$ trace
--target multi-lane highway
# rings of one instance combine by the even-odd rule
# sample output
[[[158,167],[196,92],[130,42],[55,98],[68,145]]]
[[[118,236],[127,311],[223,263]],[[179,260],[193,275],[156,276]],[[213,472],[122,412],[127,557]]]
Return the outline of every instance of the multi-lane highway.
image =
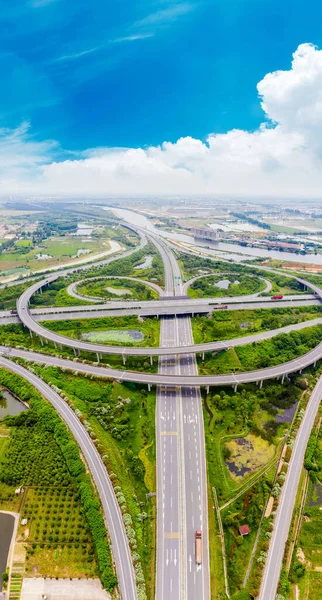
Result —
[[[156,427],[157,437],[157,500],[158,504],[157,547],[157,600],[206,600],[210,598],[209,573],[206,472],[203,421],[199,386],[233,385],[279,377],[298,371],[322,358],[322,343],[304,356],[284,364],[251,372],[225,375],[198,376],[195,353],[220,349],[266,339],[281,332],[280,330],[234,340],[194,346],[189,315],[173,317],[173,305],[180,303],[186,308],[189,301],[191,306],[209,306],[209,300],[194,301],[177,298],[183,295],[182,285],[179,267],[166,242],[153,235],[148,234],[160,252],[164,263],[166,280],[165,293],[170,299],[162,301],[166,315],[161,320],[161,347],[152,349],[125,348],[125,354],[152,354],[160,355],[158,374],[124,371],[16,349],[0,348],[0,354],[19,357],[106,377],[157,385]],[[56,343],[88,350],[74,345],[82,342],[58,336],[59,339],[50,337],[53,333],[40,326],[36,320],[47,316],[29,312],[28,301],[39,285],[35,283],[18,301],[17,307],[20,319],[33,332]],[[280,566],[280,554],[270,551],[263,582],[261,600],[272,600],[276,589],[270,582],[272,576],[277,585]],[[296,479],[302,460],[313,417],[311,409],[305,420],[305,435],[300,431],[304,441],[293,456],[295,465],[291,472]],[[203,531],[203,563],[201,567],[196,565],[195,554],[195,532],[198,528]],[[287,524],[281,528],[282,516],[275,530],[273,539],[275,544],[284,544],[288,528]],[[312,289],[318,298],[322,299],[322,291],[318,287],[301,280],[302,284]],[[292,477],[288,474],[288,491],[292,499],[297,490],[292,483]],[[313,324],[306,322],[283,328],[285,332]],[[311,296],[303,300],[303,296],[287,302],[320,302]],[[235,303],[239,309],[250,306],[239,297]],[[261,299],[259,305],[257,297],[256,307],[271,304],[271,300]],[[75,312],[79,315],[86,310],[90,313],[90,307],[79,307]],[[287,501],[282,498],[282,515],[288,510]],[[120,569],[128,559],[123,551],[120,561]],[[90,343],[91,351],[106,353],[100,344],[95,351]],[[150,302],[150,310],[158,310],[157,302]],[[122,349],[114,347],[112,353],[121,353]],[[319,398],[315,396],[312,406],[316,407]],[[119,307],[107,311],[111,315],[113,310],[123,310]],[[320,324],[322,319],[315,319],[314,324]],[[315,394],[322,394],[319,386]],[[179,354],[179,360],[175,359],[174,354]],[[118,523],[117,532],[121,535]],[[250,303],[255,299],[248,297]]]
[[[21,366],[0,356],[0,366],[19,375],[31,383],[55,408],[70,430],[78,444],[89,468],[100,497],[112,544],[112,548],[117,574],[119,587],[123,600],[136,600],[137,596],[134,571],[128,542],[119,505],[116,499],[112,485],[103,462],[91,438],[73,411],[52,388],[34,374]]]
[[[208,533],[207,494],[204,435],[200,390],[192,386],[169,387],[160,384],[157,388],[156,421],[157,449],[157,577],[156,600],[210,600]],[[178,362],[170,353],[170,349],[184,347],[186,353],[189,348],[193,348],[190,317],[183,317],[178,319],[173,316],[161,318],[161,344],[168,354],[159,356],[159,374],[163,377],[177,374],[185,377],[197,372],[195,355],[183,354]],[[181,273],[175,257],[162,240],[163,249],[166,256],[165,267],[173,276],[166,278],[166,294],[178,296],[182,295]],[[196,565],[195,538],[196,530],[203,530],[203,565]]]

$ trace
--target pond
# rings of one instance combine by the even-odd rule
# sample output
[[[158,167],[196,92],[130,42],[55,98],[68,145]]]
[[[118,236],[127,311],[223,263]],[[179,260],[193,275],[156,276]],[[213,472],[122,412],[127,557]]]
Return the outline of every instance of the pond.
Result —
[[[131,343],[138,343],[144,340],[144,336],[142,332],[138,330],[118,330],[114,330],[94,331],[87,333],[82,334],[81,337],[84,340],[96,343],[116,342],[124,344]]]
[[[132,291],[126,288],[119,288],[109,287],[109,286],[105,288],[109,293],[119,296],[128,295],[132,295]]]
[[[0,513],[0,538],[1,542],[0,547],[0,592],[2,589],[2,580],[1,575],[6,569],[9,551],[12,537],[14,529],[15,520],[13,516],[9,514]]]
[[[18,414],[23,411],[27,410],[27,407],[21,402],[14,397],[8,390],[4,389],[0,390],[1,394],[0,401],[0,419],[1,419],[8,415],[14,415]]]
[[[297,409],[298,403],[299,402],[295,402],[292,406],[286,409],[280,414],[275,415],[275,422],[278,423],[292,423],[294,417]]]
[[[134,270],[137,270],[147,268],[151,266],[153,260],[153,256],[149,255],[145,257],[145,261],[144,262],[140,264],[135,267],[134,266]]]

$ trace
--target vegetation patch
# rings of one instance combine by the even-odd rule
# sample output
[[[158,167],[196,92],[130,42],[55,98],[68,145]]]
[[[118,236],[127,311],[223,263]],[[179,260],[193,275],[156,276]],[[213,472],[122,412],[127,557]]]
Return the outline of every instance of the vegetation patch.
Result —
[[[91,280],[87,279],[83,282],[80,282],[76,289],[77,293],[89,297],[104,299],[116,299],[119,295],[124,300],[128,299],[140,301],[153,300],[158,298],[158,294],[153,289],[141,282],[137,282],[126,279],[116,279],[96,278]]]
[[[147,494],[155,491],[155,394],[147,391],[145,387],[130,383],[121,384],[114,381],[99,380],[76,376],[52,367],[43,368],[36,365],[34,369],[44,380],[49,381],[67,394],[71,406],[75,409],[92,437],[97,440],[114,487],[122,512],[132,550],[135,554],[137,566],[136,571],[141,574],[138,581],[145,585],[148,599],[154,598],[155,554],[155,500],[147,498]]]
[[[250,475],[260,468],[267,464],[275,456],[275,448],[273,444],[269,444],[267,440],[265,440],[260,437],[250,433],[248,436],[244,437],[235,438],[225,443],[224,452],[226,457],[225,461],[231,475],[235,479],[240,482],[245,478],[243,477]]]
[[[239,371],[247,371],[265,368],[287,362],[305,354],[317,346],[322,340],[322,325],[312,326],[299,331],[294,331],[287,334],[283,333],[272,338],[261,342],[254,342],[248,345],[237,347],[228,351],[222,351],[204,361],[198,358],[199,374],[205,374],[228,373]],[[238,359],[233,361],[231,359],[233,352]]]
[[[82,544],[87,555],[93,557],[93,569],[97,563],[97,569],[103,584],[107,590],[113,591],[116,584],[109,544],[99,502],[79,453],[79,449],[55,411],[28,382],[15,374],[0,369],[0,383],[30,405],[30,409],[15,416],[6,417],[5,422],[11,429],[10,440],[0,464],[0,481],[8,487],[2,493],[10,497],[10,487],[41,487],[41,502],[32,492],[30,507],[27,501],[23,510],[28,510],[29,531],[24,533],[27,545],[27,556],[33,556],[37,549],[37,562],[43,544],[62,551],[66,543],[71,544],[69,553],[65,552],[64,556],[69,559],[77,554]],[[76,524],[73,532],[67,521]],[[76,567],[73,563],[71,571],[74,575]],[[85,554],[78,560],[85,561]],[[70,568],[68,563],[64,572]]]
[[[92,342],[103,343],[113,343],[121,345],[126,344],[126,345],[157,346],[159,342],[160,322],[156,317],[148,318],[143,320],[134,315],[130,315],[119,317],[109,317],[60,321],[49,321],[43,323],[45,327],[60,334],[77,339],[85,339]]]
[[[206,316],[197,316],[192,319],[193,334],[195,343],[202,343],[220,340],[231,339],[242,336],[250,335],[258,332],[271,330],[317,318],[322,316],[322,306],[303,307],[281,307],[262,309],[250,309],[234,311],[232,310],[226,310],[214,311],[210,318]]]
[[[260,292],[264,290],[266,285],[263,280],[253,276],[242,274],[236,280],[236,275],[230,273],[223,275],[216,275],[204,277],[197,280],[192,284],[188,290],[188,294],[193,298],[210,297],[229,297],[252,294]]]

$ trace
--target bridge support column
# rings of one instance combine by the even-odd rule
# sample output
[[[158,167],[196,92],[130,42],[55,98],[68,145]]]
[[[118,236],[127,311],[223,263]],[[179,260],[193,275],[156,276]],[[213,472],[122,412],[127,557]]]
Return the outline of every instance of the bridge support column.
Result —
[[[234,392],[236,393],[238,388],[238,384],[236,383],[234,386]]]
[[[101,354],[97,353],[96,352],[97,362],[100,362],[100,355]]]
[[[30,337],[32,340],[33,336],[32,332],[30,329],[29,331]]]
[[[259,384],[260,390],[262,388],[263,384],[263,380],[261,380],[260,382],[260,386]]]
[[[302,367],[299,372],[301,375],[302,373],[302,369],[303,371]]]
[[[76,358],[76,350],[77,349],[73,348],[74,355]]]
[[[123,364],[125,367],[126,363],[126,355],[123,354],[122,356],[123,360]]]
[[[151,387],[152,387],[150,383],[148,383],[148,391],[150,392],[151,391]]]
[[[150,364],[152,367],[153,363],[153,357],[154,356],[150,355]]]
[[[63,348],[61,344],[59,344],[61,345],[59,346],[61,351]]]
[[[54,341],[53,343],[55,348],[57,348],[56,342]]]
[[[209,394],[209,388],[210,390],[209,386],[210,385],[206,386],[206,393]]]
[[[44,344],[43,340],[41,336],[39,336],[39,340],[40,340],[42,347]]]
[[[282,378],[281,383],[283,384],[285,379],[285,375],[283,375]]]
[[[316,362],[315,360],[313,367],[314,365],[314,369],[316,366]]]
[[[205,358],[205,354],[203,351],[202,356],[202,357],[203,362]]]

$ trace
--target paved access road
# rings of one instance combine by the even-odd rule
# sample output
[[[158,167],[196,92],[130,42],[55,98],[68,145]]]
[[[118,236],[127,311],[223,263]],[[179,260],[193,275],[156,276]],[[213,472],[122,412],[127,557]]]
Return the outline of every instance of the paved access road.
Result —
[[[274,527],[263,575],[261,588],[259,596],[259,600],[271,600],[275,598],[281,570],[285,546],[287,540],[301,472],[307,445],[314,422],[316,416],[319,408],[322,396],[322,378],[321,376],[312,393],[294,444],[291,458],[283,487],[275,520]]]
[[[69,428],[80,448],[90,471],[100,497],[112,544],[113,557],[115,562],[119,586],[123,600],[136,600],[137,596],[134,571],[132,563],[131,555],[120,509],[115,496],[113,488],[105,467],[97,450],[91,438],[75,414],[59,395],[38,377],[26,369],[0,356],[0,366],[19,375],[28,381],[50,402]]]

